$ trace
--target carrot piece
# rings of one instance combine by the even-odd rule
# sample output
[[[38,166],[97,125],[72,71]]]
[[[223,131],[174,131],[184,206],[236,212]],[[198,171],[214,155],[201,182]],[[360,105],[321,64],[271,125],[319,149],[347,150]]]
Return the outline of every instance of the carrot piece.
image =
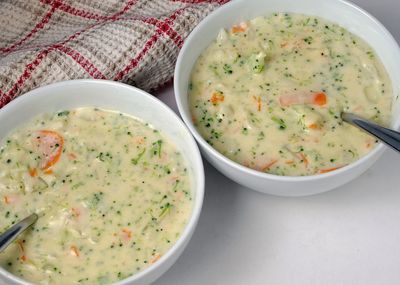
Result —
[[[232,33],[238,33],[243,32],[246,30],[240,26],[236,25],[232,27]]]
[[[36,138],[39,143],[39,150],[43,153],[44,157],[41,163],[41,169],[46,170],[53,166],[56,162],[57,163],[61,156],[64,143],[64,139],[61,135],[54,131],[48,130],[39,130]]]
[[[127,228],[123,228],[122,230],[124,239],[127,240],[129,240],[132,236],[132,231]]]
[[[314,95],[314,104],[320,106],[326,105],[327,101],[327,97],[325,93],[321,92]]]
[[[225,97],[221,92],[214,92],[212,95],[210,101],[214,104],[212,105],[217,105],[219,102],[223,102]]]
[[[79,217],[81,213],[80,213],[79,209],[75,208],[71,208],[72,215],[77,218]]]
[[[245,32],[247,29],[247,24],[243,22],[243,23],[238,24],[240,25],[234,25],[231,29],[232,33],[238,33]]]
[[[80,255],[80,253],[78,249],[75,245],[73,245],[70,247],[70,251],[71,255],[76,256],[74,257],[79,257]]]
[[[294,162],[294,160],[288,160],[284,162],[287,164],[293,164]]]
[[[154,263],[161,258],[161,255],[157,253],[158,254],[153,255],[155,256],[150,260],[151,265],[152,264]]]
[[[310,104],[312,105],[323,106],[327,104],[327,97],[325,93],[321,92],[317,93],[302,93],[286,94],[279,97],[279,102],[282,107],[285,107],[293,105]]]
[[[315,123],[313,123],[307,126],[309,127],[307,128],[315,130],[319,129],[319,126]]]
[[[29,168],[28,171],[30,176],[32,177],[36,177],[37,175],[37,169],[35,168]]]
[[[11,202],[11,200],[9,196],[4,196],[4,203],[6,204],[10,204]]]
[[[5,195],[3,199],[4,199],[4,203],[7,204],[13,204],[19,201],[19,197],[16,195],[13,194],[9,195]]]
[[[27,259],[27,255],[26,257],[25,250],[23,244],[24,243],[20,240],[18,240],[17,243],[21,253],[20,258],[21,260],[25,262]]]
[[[260,111],[261,111],[262,104],[261,97],[262,96],[253,96],[253,98],[256,102],[257,104],[257,110]]]
[[[274,159],[276,160],[273,160],[266,164],[260,167],[262,168],[259,168],[263,171],[267,171],[268,170],[276,163],[277,163],[278,160]]]
[[[47,169],[43,171],[45,175],[46,174],[48,175],[53,174],[53,170],[51,169]]]
[[[298,155],[300,159],[305,165],[305,167],[308,167],[309,163],[309,162],[305,154],[301,153],[298,154]]]
[[[335,167],[323,169],[318,170],[317,173],[320,174],[321,174],[333,171],[338,169],[344,166],[338,166],[340,167]]]

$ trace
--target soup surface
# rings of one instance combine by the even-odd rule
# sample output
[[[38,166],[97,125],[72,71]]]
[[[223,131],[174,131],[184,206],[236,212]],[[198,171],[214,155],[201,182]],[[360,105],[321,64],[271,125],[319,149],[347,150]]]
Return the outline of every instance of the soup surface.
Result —
[[[343,122],[340,117],[341,110],[355,113],[387,126],[391,115],[392,91],[390,81],[384,68],[372,49],[363,40],[337,25],[320,18],[296,14],[275,14],[267,17],[260,17],[234,26],[229,30],[222,30],[215,41],[200,55],[192,71],[189,87],[189,101],[194,124],[207,142],[224,155],[241,164],[260,171],[279,175],[298,176],[328,172],[344,166],[356,160],[370,151],[376,142],[372,137]]]
[[[22,278],[38,284],[108,284],[127,277],[147,267],[158,260],[178,239],[190,216],[192,209],[192,195],[189,175],[184,159],[172,143],[150,126],[136,119],[120,113],[90,108],[82,108],[69,111],[42,115],[17,129],[4,139],[0,151],[0,232],[34,211],[39,214],[39,220],[31,229],[0,255],[0,266]]]

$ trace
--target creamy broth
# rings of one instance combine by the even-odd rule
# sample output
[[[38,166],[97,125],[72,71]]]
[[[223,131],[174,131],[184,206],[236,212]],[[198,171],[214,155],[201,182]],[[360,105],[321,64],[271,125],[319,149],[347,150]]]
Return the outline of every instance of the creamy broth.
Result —
[[[343,28],[324,19],[297,14],[275,14],[267,17],[260,17],[234,26],[228,30],[222,30],[215,41],[200,55],[193,69],[189,86],[189,101],[194,124],[207,142],[224,155],[241,164],[260,171],[279,175],[298,176],[329,172],[353,162],[370,151],[376,143],[372,137],[343,122],[339,116],[342,110],[356,113],[386,126],[390,123],[392,94],[391,84],[385,69],[372,49],[361,39]]]
[[[108,284],[127,277],[155,263],[178,240],[192,212],[192,195],[188,170],[185,161],[175,146],[158,131],[136,119],[120,113],[90,108],[82,108],[74,110],[42,115],[17,129],[4,139],[0,151],[0,232],[34,211],[39,214],[39,221],[16,242],[0,254],[0,266],[22,278],[38,284]]]

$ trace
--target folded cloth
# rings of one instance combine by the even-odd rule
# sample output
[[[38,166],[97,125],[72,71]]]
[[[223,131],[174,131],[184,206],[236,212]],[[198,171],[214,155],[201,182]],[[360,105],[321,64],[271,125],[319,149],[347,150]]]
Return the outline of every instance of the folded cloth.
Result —
[[[90,78],[116,80],[133,85],[148,91],[165,83],[172,78],[176,58],[184,40],[202,18],[227,1],[219,0],[106,0],[1,0],[0,5],[0,24],[2,28],[0,35],[0,108],[19,95],[39,86],[68,79]]]

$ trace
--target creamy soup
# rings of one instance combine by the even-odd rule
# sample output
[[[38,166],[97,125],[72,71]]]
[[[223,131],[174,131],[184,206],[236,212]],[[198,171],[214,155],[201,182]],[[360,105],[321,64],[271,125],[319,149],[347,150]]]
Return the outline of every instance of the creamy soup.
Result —
[[[127,277],[153,264],[177,241],[191,214],[192,208],[192,195],[188,170],[183,157],[173,144],[158,131],[139,120],[120,113],[90,108],[82,108],[74,110],[42,115],[17,129],[4,139],[0,151],[0,231],[4,230],[19,220],[33,212],[39,213],[39,220],[31,229],[0,255],[0,266],[22,278],[38,284],[72,285],[77,284],[108,284]]]
[[[241,164],[260,171],[280,175],[299,176],[328,172],[344,166],[356,160],[370,151],[376,142],[372,137],[343,122],[340,117],[341,110],[355,113],[387,126],[391,116],[392,91],[389,78],[383,66],[372,49],[363,40],[341,27],[320,18],[296,14],[275,14],[267,17],[260,17],[234,26],[228,30],[222,30],[215,41],[200,55],[192,71],[189,89],[190,106],[194,124],[207,142],[224,155]]]

